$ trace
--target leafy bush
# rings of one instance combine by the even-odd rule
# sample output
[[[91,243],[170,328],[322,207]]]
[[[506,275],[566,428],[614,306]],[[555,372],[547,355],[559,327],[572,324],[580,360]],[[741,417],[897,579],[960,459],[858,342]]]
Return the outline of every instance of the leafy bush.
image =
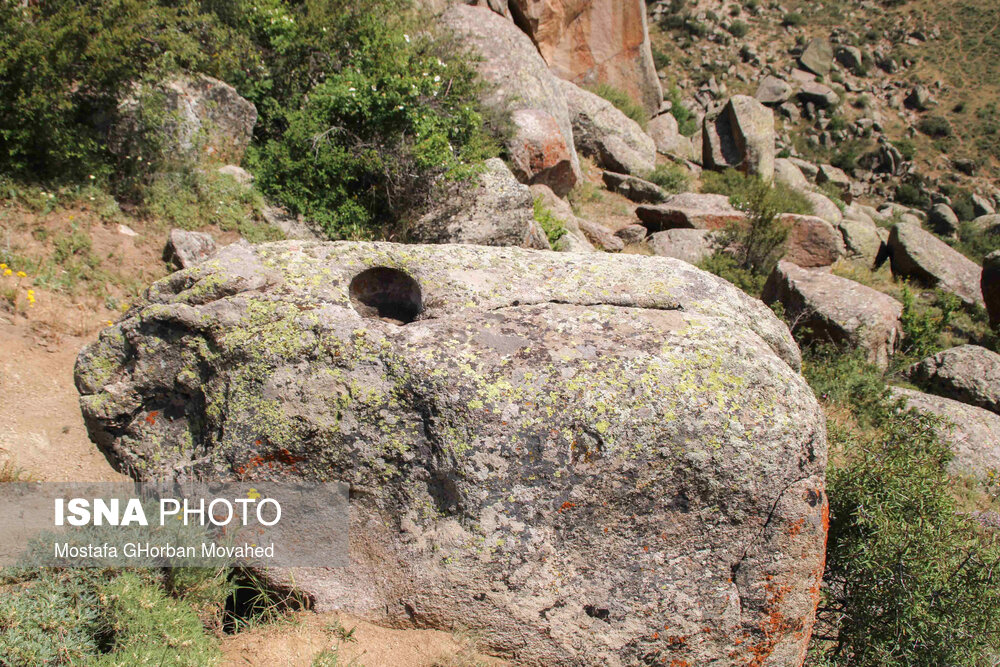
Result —
[[[698,129],[698,123],[693,113],[686,107],[682,104],[680,91],[676,85],[669,88],[667,98],[671,103],[671,114],[677,119],[679,132],[685,137],[689,137],[695,134]]]
[[[953,133],[951,125],[948,120],[940,116],[930,116],[922,119],[917,125],[917,128],[923,133],[929,136],[937,138],[950,137]]]
[[[902,138],[891,142],[892,144],[901,154],[904,160],[911,161],[916,157],[916,146],[912,140],[907,138]]]
[[[906,410],[890,398],[878,370],[864,362],[862,353],[839,354],[829,348],[805,354],[804,372],[814,391],[850,417],[827,421],[832,463],[827,476],[830,505],[830,523],[824,593],[814,640],[814,664],[872,667],[979,665],[999,646],[1000,618],[994,611],[1000,600],[1000,552],[996,539],[988,535],[970,518],[958,513],[947,472],[951,451],[937,436],[938,419]]]
[[[745,21],[737,20],[731,23],[728,30],[735,38],[743,38],[749,31],[749,26]]]
[[[607,84],[601,83],[589,89],[593,92],[609,102],[628,117],[637,123],[645,130],[648,123],[648,115],[644,108],[626,92]]]
[[[783,25],[788,26],[802,26],[805,22],[805,17],[801,14],[797,12],[789,12],[784,15],[782,22]]]
[[[661,70],[670,66],[671,62],[670,57],[658,49],[652,47],[652,54],[654,65],[657,70]]]
[[[984,228],[973,225],[970,221],[963,221],[959,227],[959,236],[960,240],[956,248],[975,261],[981,264],[986,255],[1000,248],[1000,230],[988,227]]]
[[[893,361],[895,366],[901,368],[943,350],[942,338],[957,312],[961,310],[962,305],[957,296],[943,292],[939,292],[932,308],[920,303],[910,289],[905,285],[901,291],[900,298],[903,308],[900,320],[903,332],[902,342]]]
[[[672,162],[657,165],[653,171],[648,173],[645,177],[648,181],[652,182],[660,187],[668,193],[677,193],[686,191],[689,186],[689,176],[687,170],[679,164]]]
[[[544,231],[549,242],[553,249],[558,249],[559,240],[566,235],[567,231],[562,220],[556,217],[551,210],[544,206],[540,197],[536,197],[533,204],[533,213],[535,221],[537,221]]]
[[[734,169],[728,169],[721,172],[702,172],[702,192],[727,195],[735,207],[743,206],[748,195],[756,188],[758,179],[751,177],[747,177],[744,173]],[[767,202],[781,213],[788,213],[804,215],[811,215],[815,212],[808,199],[800,192],[783,183],[775,181],[771,186],[771,191]]]
[[[742,268],[735,257],[721,249],[718,249],[698,263],[698,267],[716,275],[726,280],[746,293],[757,298],[761,295],[767,276]]]
[[[779,216],[783,211],[777,191],[761,179],[752,177],[745,178],[741,191],[730,196],[732,203],[746,214],[746,220],[729,224],[717,237],[718,246],[732,253],[739,268],[759,276],[766,276],[771,272],[783,252],[790,228]]]

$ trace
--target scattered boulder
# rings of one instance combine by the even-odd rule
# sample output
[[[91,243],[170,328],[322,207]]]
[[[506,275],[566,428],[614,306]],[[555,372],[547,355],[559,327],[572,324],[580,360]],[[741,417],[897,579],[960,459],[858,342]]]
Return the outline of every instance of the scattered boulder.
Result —
[[[827,342],[859,348],[865,351],[868,361],[885,370],[902,336],[901,316],[902,304],[881,292],[826,271],[802,268],[788,261],[781,261],[768,278],[762,294],[763,302],[770,304],[779,301],[783,306],[787,319],[795,323],[795,328],[812,341]]]
[[[991,215],[995,214],[996,210],[992,202],[988,199],[975,193],[973,193],[971,197],[973,208],[973,212],[976,217]]]
[[[582,154],[592,157],[599,166],[612,171],[633,174],[645,174],[655,169],[656,147],[654,142],[639,125],[603,98],[566,81],[560,82],[569,107],[575,145]]]
[[[191,267],[205,260],[214,255],[217,249],[213,238],[209,233],[182,230],[174,228],[170,232],[163,253],[163,260],[179,269]]]
[[[825,77],[829,75],[833,64],[833,49],[828,39],[820,37],[812,40],[808,43],[799,58],[800,65],[807,70],[817,75]]]
[[[848,45],[838,45],[835,51],[835,59],[842,65],[853,73],[859,75],[863,73],[865,69],[862,52],[859,48]]]
[[[681,228],[704,229],[722,229],[732,222],[738,222],[745,219],[745,214],[731,205],[727,196],[715,194],[683,193],[669,196],[662,204],[637,206],[636,215],[651,233],[668,229]]]
[[[119,323],[107,329],[79,356],[75,377],[89,433],[116,466],[139,479],[263,479],[277,472],[242,468],[255,459],[299,462],[293,467],[278,466],[282,478],[340,480],[351,485],[349,566],[295,571],[295,583],[321,610],[338,609],[381,623],[468,629],[484,651],[522,663],[558,666],[640,664],[653,650],[692,665],[742,663],[799,664],[809,642],[824,564],[826,435],[824,412],[798,371],[799,353],[784,324],[762,303],[716,277],[675,259],[624,255],[546,253],[512,248],[291,241],[223,249],[213,260],[157,281]],[[664,628],[697,641],[655,641]]]
[[[843,218],[842,210],[828,197],[817,192],[809,191],[804,191],[802,194],[809,202],[813,209],[814,215],[822,218],[834,224],[838,224]]]
[[[792,96],[793,91],[791,86],[784,80],[769,74],[760,81],[754,97],[761,103],[770,106],[778,106],[788,101]]]
[[[973,405],[1000,414],[1000,355],[985,348],[974,345],[962,345],[942,351],[911,366],[906,374],[913,383],[932,393]]]
[[[528,33],[551,70],[558,76],[581,86],[606,83],[625,92],[642,103],[649,115],[655,114],[664,98],[653,60],[647,29],[645,7],[643,2],[621,2],[614,0],[515,0],[497,3],[504,8],[509,7],[515,22]]]
[[[813,104],[818,108],[824,109],[836,106],[840,103],[840,99],[837,93],[830,87],[817,82],[807,82],[802,84],[797,96],[801,102]]]
[[[559,192],[571,187],[582,178],[573,140],[573,132],[565,96],[555,75],[551,72],[530,38],[513,23],[488,9],[459,3],[451,6],[441,16],[442,24],[478,52],[481,59],[474,63],[479,73],[490,85],[484,88],[485,103],[514,113],[519,110],[538,110],[552,117],[559,129],[559,137],[552,136],[547,129],[552,127],[542,114],[522,115],[507,145],[524,182],[536,182],[554,185]],[[564,154],[570,157],[571,176],[566,176],[562,161]],[[542,171],[534,172],[532,165]],[[525,136],[517,136],[523,131]]]
[[[979,266],[915,223],[902,222],[893,226],[890,233],[888,247],[893,275],[915,278],[930,287],[937,287],[957,295],[967,304],[985,305],[979,284],[982,270]]]
[[[234,87],[204,74],[190,77],[181,77],[155,84],[137,85],[118,105],[117,121],[109,132],[108,148],[116,155],[128,155],[137,150],[136,145],[148,131],[155,130],[162,140],[159,150],[174,159],[181,157],[199,162],[205,160],[220,163],[239,164],[251,139],[257,116],[256,107],[238,94]],[[151,128],[147,126],[150,117],[162,118],[160,128]]]
[[[654,255],[678,259],[696,265],[713,253],[715,248],[712,237],[713,231],[705,229],[670,229],[652,234],[648,240],[648,244]]]
[[[532,192],[527,186],[518,182],[501,159],[493,158],[486,161],[484,170],[474,181],[444,182],[439,186],[440,192],[431,199],[433,203],[408,229],[409,238],[419,243],[454,244],[458,243],[501,246],[514,246],[548,249],[549,245],[545,235],[534,218]]]
[[[928,88],[922,85],[917,85],[911,91],[904,101],[905,107],[919,111],[927,111],[936,103]]]
[[[648,124],[647,132],[654,141],[658,152],[667,155],[675,156],[688,160],[693,160],[696,156],[690,139],[680,133],[676,118],[670,113],[664,113],[653,118]]]
[[[893,396],[903,400],[907,408],[942,418],[943,422],[937,429],[940,437],[948,444],[954,455],[949,467],[952,474],[966,474],[985,480],[990,472],[996,470],[1000,461],[1000,415],[957,401],[905,388],[891,387]]]
[[[768,181],[772,180],[774,175],[774,144],[775,140],[773,112],[753,98],[741,94],[731,98],[718,116],[706,116],[703,122],[703,164],[706,168],[715,169],[736,168],[747,173],[755,174]]]
[[[829,266],[845,255],[846,251],[842,234],[833,224],[819,217],[789,214],[783,214],[781,218],[782,223],[789,226],[790,230],[786,244],[783,258],[803,268]]]
[[[867,266],[872,266],[879,255],[883,242],[879,234],[879,228],[871,221],[866,222],[858,220],[845,218],[838,225],[843,237],[847,257],[862,260]]]
[[[804,190],[808,188],[809,184],[802,172],[792,161],[786,158],[776,158],[774,162],[775,177],[776,181],[783,183],[794,189],[800,190]]]
[[[971,222],[971,226],[978,232],[986,232],[1000,234],[1000,214],[986,214],[976,218]]]
[[[842,191],[846,191],[850,188],[851,182],[850,177],[841,169],[832,165],[826,164],[820,164],[818,167],[818,172],[816,180],[819,185],[829,183],[839,187]]]
[[[615,232],[615,236],[621,239],[625,245],[634,245],[642,243],[647,237],[648,232],[645,227],[639,224],[631,224],[620,229]]]
[[[602,179],[608,190],[618,193],[632,201],[639,203],[655,203],[663,201],[668,196],[666,192],[656,184],[631,175],[605,171],[602,175]]]
[[[946,204],[942,203],[938,203],[931,208],[928,214],[928,221],[932,229],[939,235],[953,237],[957,234],[959,225],[959,219],[953,210]]]
[[[983,268],[981,276],[981,290],[992,327],[1000,328],[1000,249],[988,254],[984,259]]]
[[[521,183],[548,185],[560,196],[565,196],[577,182],[577,175],[574,171],[574,155],[565,141],[557,121],[549,112],[538,109],[517,109],[510,115],[516,131],[507,143],[512,172]]]
[[[798,158],[792,157],[787,159],[790,163],[797,167],[808,181],[815,181],[818,176],[818,168],[814,163]]]

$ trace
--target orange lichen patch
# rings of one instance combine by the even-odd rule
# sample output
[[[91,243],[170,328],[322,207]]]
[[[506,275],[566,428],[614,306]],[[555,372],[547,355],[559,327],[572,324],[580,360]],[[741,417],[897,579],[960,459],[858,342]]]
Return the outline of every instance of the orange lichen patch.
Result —
[[[805,518],[800,518],[791,525],[789,529],[789,534],[792,536],[796,536],[800,534],[805,524]]]
[[[575,503],[574,503],[567,501],[560,506],[559,513],[561,513],[564,511],[572,508],[575,507]]]
[[[306,458],[294,455],[287,449],[283,448],[275,452],[270,452],[263,455],[256,455],[251,457],[245,465],[234,468],[239,475],[245,475],[256,469],[265,467],[270,470],[281,470],[293,473],[298,473],[297,464]],[[256,440],[255,443],[260,444],[261,440]]]
[[[689,667],[689,663],[685,660],[679,659],[672,659],[669,667]]]
[[[152,411],[146,416],[145,420],[149,425],[154,425],[157,417],[159,413],[158,411]]]

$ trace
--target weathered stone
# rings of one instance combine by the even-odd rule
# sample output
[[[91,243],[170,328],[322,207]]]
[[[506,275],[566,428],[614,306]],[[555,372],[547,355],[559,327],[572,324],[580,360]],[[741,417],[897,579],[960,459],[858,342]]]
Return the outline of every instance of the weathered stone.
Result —
[[[209,233],[189,231],[178,229],[171,229],[163,253],[163,260],[173,265],[179,269],[187,268],[199,263],[212,256],[216,251],[216,243]]]
[[[974,216],[978,217],[995,214],[996,210],[992,202],[988,199],[973,192],[971,198]]]
[[[655,167],[656,147],[653,141],[636,122],[629,118],[608,101],[567,81],[560,81],[561,87],[568,103],[576,148],[583,154],[593,158],[598,165],[608,170],[633,174],[646,174]]]
[[[929,90],[926,86],[920,85],[916,85],[911,91],[904,101],[905,105],[909,108],[921,111],[927,111],[936,103]]]
[[[116,155],[127,155],[139,150],[138,144],[149,131],[155,131],[161,140],[160,151],[172,159],[184,158],[198,162],[205,160],[216,162],[238,164],[251,140],[257,117],[256,107],[238,94],[233,87],[219,80],[203,75],[182,77],[155,84],[140,84],[118,104],[118,119],[109,134],[109,147]],[[147,125],[151,116],[162,118],[159,127],[151,128]],[[150,105],[155,111],[151,115],[148,110]]]
[[[783,258],[801,267],[807,268],[829,266],[845,255],[846,251],[843,237],[838,228],[828,221],[819,217],[789,214],[781,215],[781,221],[790,228]]]
[[[790,99],[793,91],[790,85],[785,81],[772,75],[768,75],[762,79],[758,86],[755,97],[760,103],[770,106],[777,106],[782,104]]]
[[[795,189],[804,190],[808,188],[809,184],[802,172],[795,164],[788,159],[784,158],[778,158],[774,160],[775,176],[775,180]]]
[[[636,208],[636,215],[651,233],[667,229],[682,228],[707,229],[720,229],[725,227],[731,222],[737,222],[745,219],[745,214],[732,206],[725,195],[688,193],[669,196],[661,205],[642,205]]]
[[[859,75],[864,72],[863,56],[861,50],[856,47],[848,45],[838,45],[835,51],[835,57],[838,62],[852,72]]]
[[[809,42],[799,58],[800,65],[814,74],[825,77],[829,75],[833,62],[833,49],[828,39],[824,38],[815,38]]]
[[[575,214],[567,201],[559,197],[547,186],[543,184],[536,184],[529,187],[534,199],[539,201],[542,207],[550,212],[563,226],[568,232],[554,244],[553,250],[568,252],[592,252],[596,250],[580,227],[580,219]]]
[[[929,224],[934,231],[940,235],[953,237],[957,234],[959,223],[958,217],[948,204],[938,203],[931,208],[928,214],[928,220]]]
[[[851,179],[842,169],[828,164],[818,164],[817,183],[822,185],[828,183],[835,185],[845,191],[849,189],[851,184]]]
[[[971,223],[972,228],[979,232],[983,232],[996,234],[1000,234],[1000,214],[987,214],[975,218]]]
[[[791,163],[798,168],[808,181],[815,181],[818,175],[818,168],[814,163],[798,158],[792,157],[786,159]]]
[[[992,327],[1000,328],[1000,249],[988,254],[984,259],[983,268],[981,276],[981,290]]]
[[[970,404],[1000,414],[1000,355],[980,346],[972,345],[962,345],[942,351],[911,366],[906,372],[910,380],[928,392]]]
[[[705,229],[680,229],[670,229],[653,234],[649,237],[648,244],[653,253],[658,256],[675,258],[696,265],[714,252],[713,231]]]
[[[384,623],[468,629],[482,650],[526,664],[561,666],[638,665],[652,652],[691,664],[799,664],[809,641],[824,562],[826,433],[824,412],[797,371],[798,351],[785,326],[764,305],[720,279],[677,260],[645,256],[548,253],[509,248],[292,242],[224,249],[211,261],[157,281],[127,314],[81,353],[75,374],[90,434],[116,465],[141,479],[202,474],[218,479],[309,478],[350,483],[351,549],[349,567],[295,571],[295,583],[321,610],[338,609]],[[249,465],[258,457],[276,461],[277,470]]]
[[[633,245],[642,243],[647,237],[648,232],[645,227],[639,224],[630,224],[616,231],[614,235],[619,238],[627,245]]]
[[[549,69],[529,37],[510,21],[486,8],[455,4],[442,14],[441,22],[478,53],[481,58],[474,64],[481,77],[491,85],[484,87],[484,103],[512,112],[520,110],[539,110],[551,116],[558,126],[565,151],[554,138],[547,138],[540,146],[549,152],[549,158],[537,164],[547,164],[555,168],[561,163],[555,158],[567,152],[570,156],[573,184],[582,178],[573,139],[573,131],[565,96],[559,85],[559,80]],[[550,137],[522,118],[529,135],[520,139],[515,131],[508,141],[508,150],[513,155],[532,155],[538,150],[541,137]],[[551,179],[547,177],[535,182],[554,183],[561,192],[563,180],[568,180],[558,168]],[[531,161],[522,159],[525,166],[530,166]]]
[[[952,473],[971,475],[985,480],[989,473],[997,470],[1000,459],[1000,416],[985,410],[956,401],[900,387],[891,387],[894,397],[903,399],[907,408],[942,418],[943,422],[937,429],[940,436],[949,446],[954,455],[949,467]]]
[[[775,138],[773,112],[751,97],[738,95],[731,98],[718,116],[706,116],[703,125],[703,164],[706,168],[723,169],[731,166],[747,173],[758,175],[765,180],[772,181],[774,174],[774,144]]]
[[[648,123],[647,132],[654,141],[658,152],[667,155],[677,156],[686,160],[693,160],[695,156],[695,151],[690,139],[680,133],[676,118],[669,112],[655,117]]]
[[[550,113],[539,109],[517,109],[510,115],[516,130],[507,143],[512,173],[522,183],[548,185],[557,195],[564,196],[575,186],[578,177],[574,170],[574,155],[571,147],[566,144],[557,121]]]
[[[838,105],[840,101],[838,94],[831,88],[823,84],[815,82],[803,83],[797,95],[800,101],[804,103],[810,103],[814,105],[818,108],[824,109]]]
[[[527,32],[550,68],[558,76],[582,86],[606,83],[625,92],[642,103],[651,116],[659,109],[663,96],[653,60],[646,22],[645,3],[641,0],[515,0],[509,3],[500,2],[503,7],[509,6],[514,21]]]
[[[605,171],[602,175],[602,179],[608,190],[618,193],[632,201],[639,203],[655,203],[663,201],[668,196],[666,192],[656,184],[631,175]]]
[[[518,182],[500,158],[486,160],[484,171],[473,181],[443,181],[429,208],[408,229],[409,238],[422,243],[464,243],[481,245],[514,246],[548,249],[548,241],[534,219],[532,194],[528,186]]]
[[[878,256],[883,244],[878,228],[874,223],[845,218],[838,225],[843,237],[846,253],[848,257],[862,260],[869,266],[873,265]]]
[[[864,350],[869,362],[885,370],[902,336],[901,322],[902,304],[881,292],[826,271],[802,268],[790,262],[781,261],[769,277],[762,294],[764,303],[781,302],[788,320],[794,322],[796,330],[812,341],[846,345]]]
[[[914,278],[931,287],[937,287],[955,294],[968,304],[985,305],[980,287],[981,268],[969,259],[914,223],[903,222],[893,226],[888,243],[892,271],[894,275]]]
[[[839,207],[828,197],[817,192],[810,191],[806,191],[802,193],[809,202],[813,209],[814,215],[822,218],[836,225],[843,219],[843,215]]]

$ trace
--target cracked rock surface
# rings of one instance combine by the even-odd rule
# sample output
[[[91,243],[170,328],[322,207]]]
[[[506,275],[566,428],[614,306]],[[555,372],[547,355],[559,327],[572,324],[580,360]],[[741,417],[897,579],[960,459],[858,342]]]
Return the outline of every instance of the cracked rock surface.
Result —
[[[294,572],[295,583],[314,597],[318,608],[344,609],[382,623],[471,630],[483,649],[528,665],[628,665],[632,664],[797,665],[802,663],[818,599],[826,534],[825,417],[798,370],[799,353],[785,326],[763,305],[727,283],[678,260],[624,255],[550,253],[512,248],[286,241],[256,246],[229,246],[210,260],[157,281],[125,317],[80,354],[75,377],[91,436],[114,463],[138,478],[202,475],[220,477],[341,479],[351,484],[351,566]]]

